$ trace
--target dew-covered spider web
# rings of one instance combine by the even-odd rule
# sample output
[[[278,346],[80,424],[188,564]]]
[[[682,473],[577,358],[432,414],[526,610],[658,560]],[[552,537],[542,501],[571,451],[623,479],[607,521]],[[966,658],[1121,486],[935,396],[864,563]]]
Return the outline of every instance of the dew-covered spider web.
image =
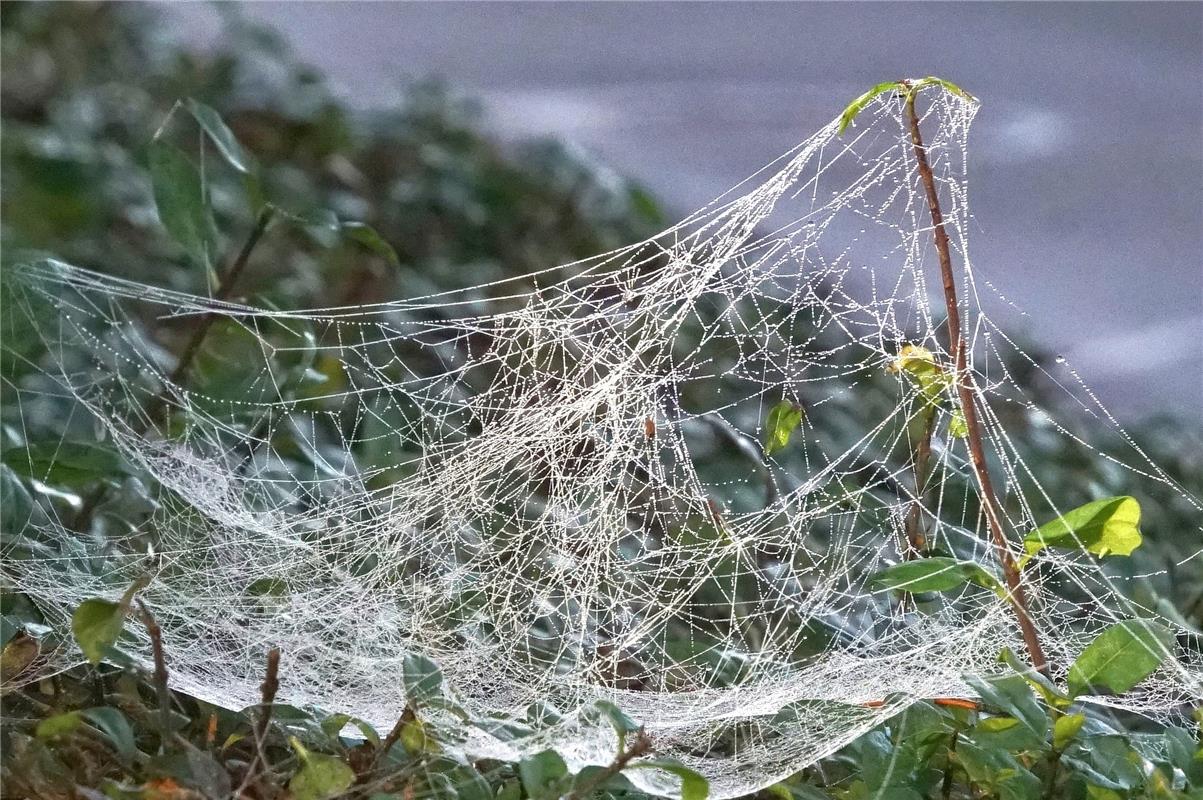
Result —
[[[267,647],[283,650],[278,701],[351,713],[387,731],[406,705],[402,661],[417,652],[441,665],[449,694],[475,718],[460,745],[476,755],[510,759],[554,746],[575,766],[612,760],[616,735],[591,709],[606,699],[644,725],[657,751],[702,771],[719,799],[756,791],[834,751],[918,699],[975,697],[963,675],[999,673],[999,651],[1025,652],[1009,599],[972,583],[945,593],[909,596],[873,583],[875,574],[905,559],[934,554],[975,561],[1001,576],[958,423],[952,385],[933,404],[896,360],[904,345],[926,348],[945,370],[951,364],[930,219],[900,99],[883,94],[841,135],[836,121],[677,226],[636,245],[525,277],[424,297],[364,307],[284,311],[207,300],[46,261],[20,268],[7,278],[26,323],[48,347],[15,395],[28,419],[49,399],[66,397],[142,476],[148,508],[119,538],[75,530],[69,515],[35,515],[5,547],[5,578],[65,626],[75,604],[93,595],[116,596],[140,575],[152,576],[142,595],[160,623],[176,687],[232,708],[257,703]],[[979,308],[992,289],[970,268],[966,138],[977,104],[949,93],[933,94],[921,120],[952,246],[987,454],[1010,541],[1067,510],[1023,456],[1026,435],[1086,441],[1030,402],[1013,369],[1040,370]],[[1105,625],[1158,610],[1141,606],[1096,555],[1047,548],[1025,570],[1027,600],[1056,678]],[[1167,720],[1203,698],[1198,638],[1185,626],[1163,618],[1179,640],[1159,671],[1131,692],[1095,702]],[[142,332],[157,326],[212,327],[187,376],[173,376],[177,356]],[[798,404],[804,419],[785,446],[765,455],[765,419],[781,401]],[[1133,445],[1118,454],[1093,453],[1140,484],[1173,482]],[[928,415],[933,419],[927,481],[917,486],[914,465]],[[651,770],[631,775],[643,788],[672,795],[675,779]],[[1122,432],[1081,387],[1073,389],[1101,428]],[[1178,532],[1188,566],[1203,542],[1198,528]],[[143,631],[130,624],[126,649],[147,656]],[[67,645],[52,658],[60,669],[80,660]]]

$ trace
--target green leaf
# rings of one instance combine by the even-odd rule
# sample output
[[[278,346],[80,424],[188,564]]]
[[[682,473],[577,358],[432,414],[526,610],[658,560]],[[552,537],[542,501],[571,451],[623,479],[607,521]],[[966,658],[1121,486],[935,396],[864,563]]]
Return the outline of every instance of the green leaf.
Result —
[[[1024,678],[1018,675],[984,678],[968,675],[964,679],[976,691],[983,702],[1010,715],[1020,722],[1033,735],[1042,742],[1048,737],[1049,719],[1037,701],[1032,689]]]
[[[1084,649],[1068,672],[1068,683],[1071,696],[1075,697],[1087,692],[1106,692],[1119,694],[1130,690],[1155,670],[1170,652],[1174,644],[1173,633],[1160,624],[1150,620],[1133,619],[1123,621],[1108,628]]]
[[[1057,718],[1054,723],[1053,740],[1053,745],[1056,750],[1062,750],[1074,739],[1085,723],[1086,717],[1082,714],[1069,714]]]
[[[329,716],[321,722],[320,726],[323,732],[331,739],[337,738],[348,724],[352,725],[358,729],[367,741],[375,746],[379,746],[381,742],[377,731],[369,724],[363,720],[344,713]]]
[[[1001,593],[1002,588],[997,579],[976,563],[948,557],[930,557],[902,562],[878,573],[871,579],[872,583],[888,589],[897,589],[912,593],[954,590],[967,583],[972,583]]]
[[[1141,509],[1135,498],[1128,496],[1118,496],[1094,501],[1079,507],[1029,533],[1024,540],[1024,547],[1027,554],[1021,562],[1020,567],[1035,554],[1047,547],[1074,549],[1082,548],[1101,557],[1111,554],[1127,556],[1142,544],[1142,537],[1138,527]]]
[[[402,727],[400,735],[400,740],[406,751],[415,756],[431,753],[437,753],[441,751],[441,747],[431,734],[427,725],[422,720],[415,718],[405,722]]]
[[[35,734],[39,739],[55,738],[63,736],[76,730],[82,722],[82,717],[79,711],[72,711],[55,715],[42,720],[36,725]]]
[[[115,449],[87,442],[55,441],[42,441],[23,447],[7,447],[3,449],[2,461],[14,472],[25,477],[54,484],[74,487],[99,481],[118,478],[127,471],[120,455]]]
[[[218,113],[212,108],[194,99],[190,98],[183,102],[185,107],[208,136],[228,163],[235,169],[244,174],[250,174],[255,168],[254,162]]]
[[[888,81],[876,85],[866,92],[852,101],[841,114],[838,132],[842,134],[851,124],[857,115],[875,98],[882,93],[902,88],[898,81]]]
[[[83,653],[93,665],[98,664],[108,650],[113,646],[123,630],[125,616],[135,594],[147,585],[148,581],[144,578],[136,581],[129,587],[118,602],[97,598],[86,600],[78,606],[72,617],[72,632]]]
[[[149,153],[149,166],[155,202],[160,221],[171,236],[195,262],[207,270],[211,270],[216,244],[216,226],[209,206],[201,175],[183,152],[161,139],[151,142]]]
[[[949,420],[949,435],[955,438],[965,438],[968,434],[968,428],[965,416],[961,409],[956,409],[952,414]]]
[[[344,236],[364,246],[369,250],[382,257],[393,267],[400,268],[400,260],[394,248],[372,227],[362,222],[342,222],[340,228]]]
[[[783,400],[771,409],[767,417],[764,448],[766,456],[787,446],[794,431],[800,424],[803,418],[803,413],[800,406],[792,402]]]
[[[555,793],[560,783],[568,774],[567,767],[562,757],[553,750],[546,750],[523,759],[518,763],[518,774],[529,798],[538,798]]]
[[[355,773],[349,766],[333,756],[311,753],[303,747],[295,737],[290,737],[290,742],[301,760],[301,767],[287,784],[293,800],[326,800],[343,793],[354,783]]]
[[[408,702],[417,707],[442,697],[443,677],[440,668],[429,659],[419,654],[412,653],[405,656],[403,663],[403,678]]]
[[[1046,676],[1025,663],[1021,662],[1009,648],[1003,648],[998,659],[1001,663],[1005,663],[1026,681],[1043,699],[1050,707],[1061,709],[1067,708],[1071,703],[1071,698]]]
[[[85,601],[78,606],[72,617],[72,632],[83,653],[91,664],[97,665],[122,632],[127,608],[120,603],[98,598],[94,598]]]
[[[131,760],[138,754],[133,731],[126,717],[120,710],[110,707],[96,707],[80,712],[85,718],[96,726],[111,742],[119,755],[127,760]]]
[[[677,761],[668,759],[648,759],[631,764],[628,768],[643,768],[658,769],[674,775],[681,779],[681,786],[680,790],[681,800],[706,800],[709,793],[709,784],[707,779],[702,775]]]
[[[640,725],[633,720],[614,703],[604,700],[598,700],[595,705],[609,721],[617,734],[618,742],[618,752],[624,752],[626,736],[640,729]]]

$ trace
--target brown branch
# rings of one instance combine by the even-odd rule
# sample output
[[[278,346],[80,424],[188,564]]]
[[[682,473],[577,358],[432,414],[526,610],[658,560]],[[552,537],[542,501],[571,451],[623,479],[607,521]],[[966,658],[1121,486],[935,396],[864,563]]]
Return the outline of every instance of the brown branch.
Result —
[[[961,324],[949,244],[934,178],[920,132],[919,119],[915,109],[915,92],[912,88],[907,94],[906,103],[911,139],[921,179],[924,186],[933,227],[947,310],[947,331],[954,359],[954,376],[967,429],[967,442],[974,474],[979,485],[982,505],[1024,641],[1034,668],[1047,675],[1048,667],[1037,630],[1031,617],[1022,580],[1008,544],[985,456],[976,404],[978,395],[973,376],[967,365],[967,347]]]
[[[244,271],[254,249],[262,237],[275,214],[275,208],[268,206],[261,211],[251,232],[238,254],[220,279],[213,300],[223,301],[230,297],[239,278]],[[218,317],[217,313],[209,312],[202,317],[200,323],[189,339],[168,380],[169,384],[178,384],[182,381],[201,347],[210,329]],[[109,487],[108,483],[101,483],[86,498],[72,521],[72,529],[78,532],[85,532],[90,526],[96,510],[108,495]],[[141,429],[143,433],[156,421],[166,406],[168,392],[166,385],[151,401],[146,408],[145,423]]]
[[[138,598],[137,602],[142,619],[151,641],[154,666],[154,678],[160,718],[160,752],[166,752],[171,734],[171,697],[168,686],[169,677],[163,648],[161,628],[142,600]]]
[[[607,781],[619,774],[634,760],[650,753],[653,749],[651,740],[642,727],[633,734],[633,741],[615,757],[610,764],[595,774],[593,778],[586,782],[582,786],[576,787],[566,796],[565,800],[582,800],[590,796],[594,790],[601,786]]]
[[[381,744],[373,759],[372,768],[369,772],[374,771],[375,767],[387,753],[400,739],[405,727],[417,719],[416,714],[412,706],[407,704],[397,721]]]
[[[257,773],[260,766],[266,766],[265,742],[270,724],[275,697],[279,687],[278,676],[280,653],[279,648],[273,648],[268,651],[265,679],[261,685],[261,712],[254,730],[254,735],[257,752],[248,769],[245,783],[249,783]]]

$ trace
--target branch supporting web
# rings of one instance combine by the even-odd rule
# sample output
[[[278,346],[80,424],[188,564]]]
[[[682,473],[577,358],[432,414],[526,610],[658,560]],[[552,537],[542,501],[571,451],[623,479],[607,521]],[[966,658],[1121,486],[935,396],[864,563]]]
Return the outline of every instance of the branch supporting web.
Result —
[[[152,499],[142,524],[102,541],[51,515],[30,517],[25,538],[5,545],[6,579],[64,624],[81,599],[117,594],[140,575],[154,575],[143,595],[159,620],[177,688],[231,708],[256,703],[265,649],[282,648],[280,701],[348,712],[388,730],[405,706],[402,659],[417,652],[441,664],[450,690],[470,713],[497,723],[465,729],[463,746],[481,756],[513,758],[554,746],[575,766],[611,760],[615,734],[590,709],[608,699],[645,726],[657,750],[703,772],[719,799],[756,791],[818,760],[920,698],[975,696],[963,675],[996,673],[1001,649],[1024,653],[1010,601],[978,585],[937,596],[902,596],[871,583],[876,572],[918,553],[907,523],[921,529],[923,550],[975,561],[1000,574],[963,440],[953,435],[955,391],[934,407],[927,481],[915,481],[916,423],[932,405],[906,376],[890,369],[904,345],[922,346],[950,364],[932,230],[900,99],[883,94],[840,136],[836,121],[693,216],[649,241],[531,276],[379,306],[278,312],[179,294],[48,261],[22,268],[11,278],[30,325],[49,347],[18,394],[28,419],[49,399],[68,397],[144,476]],[[1064,512],[1023,459],[1019,438],[1038,423],[1047,435],[1071,436],[1026,398],[1008,365],[1032,363],[981,311],[968,249],[967,136],[976,103],[941,92],[921,120],[957,267],[988,455],[1011,539]],[[1135,606],[1091,555],[1045,550],[1025,570],[1029,604],[1056,676],[1106,624],[1155,612]],[[1197,639],[1168,621],[1188,644],[1137,690],[1106,703],[1163,719],[1202,699]],[[187,381],[171,382],[172,360],[141,330],[194,324],[211,314],[213,330]],[[802,407],[804,420],[786,447],[767,456],[762,445],[768,411],[785,399]],[[1170,481],[1135,448],[1114,465],[1142,481]],[[659,794],[676,791],[672,777],[643,769],[631,777]],[[55,666],[79,659],[64,647]]]

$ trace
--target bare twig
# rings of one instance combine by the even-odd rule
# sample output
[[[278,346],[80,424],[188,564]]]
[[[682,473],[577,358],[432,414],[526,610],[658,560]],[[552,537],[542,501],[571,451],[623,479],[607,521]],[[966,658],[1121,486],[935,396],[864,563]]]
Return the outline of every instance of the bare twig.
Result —
[[[593,778],[576,787],[566,796],[566,800],[582,800],[590,796],[593,791],[615,776],[619,774],[634,760],[652,752],[653,744],[642,727],[634,733],[630,744],[619,753],[610,764],[595,774]]]
[[[382,742],[373,759],[371,773],[387,753],[400,739],[405,727],[417,719],[416,714],[412,706],[407,704],[393,727]]]
[[[220,279],[213,299],[220,301],[230,298],[240,276],[244,272],[250,256],[274,217],[274,207],[268,206],[261,211],[251,232],[238,254]],[[182,381],[201,347],[210,329],[219,316],[211,312],[204,315],[183,350],[168,380],[169,384],[177,385]],[[107,496],[110,486],[106,483],[101,483],[86,498],[72,521],[72,529],[81,532],[86,531],[90,526],[97,509]],[[159,418],[166,405],[168,391],[166,386],[148,403],[142,433]]]
[[[1022,580],[1008,544],[985,456],[976,404],[979,398],[972,373],[967,366],[967,347],[961,324],[949,243],[934,179],[920,131],[919,119],[915,109],[915,90],[907,93],[906,103],[911,139],[921,180],[924,186],[933,227],[947,310],[947,331],[954,359],[954,376],[967,429],[967,440],[972,466],[980,491],[982,505],[1024,641],[1034,668],[1047,674],[1047,663],[1036,627],[1031,617]]]
[[[270,724],[275,697],[279,687],[278,676],[280,653],[279,648],[272,648],[267,655],[267,663],[264,681],[261,685],[261,708],[260,715],[254,730],[256,754],[247,771],[247,776],[243,783],[247,785],[257,775],[259,768],[267,766],[265,743]]]
[[[151,641],[154,666],[154,677],[160,720],[160,752],[166,752],[171,734],[171,697],[168,686],[169,675],[167,669],[163,645],[161,628],[142,600],[138,598],[137,602],[142,619]]]

